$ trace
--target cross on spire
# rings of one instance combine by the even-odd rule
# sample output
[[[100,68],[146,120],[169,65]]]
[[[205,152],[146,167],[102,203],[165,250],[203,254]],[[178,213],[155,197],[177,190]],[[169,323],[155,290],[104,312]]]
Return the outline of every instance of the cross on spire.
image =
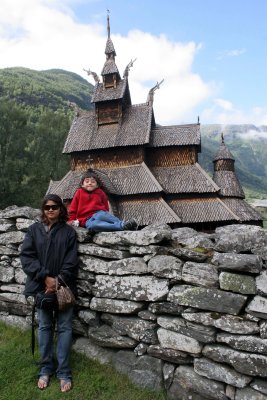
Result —
[[[86,159],[87,165],[88,163],[88,168],[90,168],[92,161],[93,163],[93,158],[91,158],[90,153]]]

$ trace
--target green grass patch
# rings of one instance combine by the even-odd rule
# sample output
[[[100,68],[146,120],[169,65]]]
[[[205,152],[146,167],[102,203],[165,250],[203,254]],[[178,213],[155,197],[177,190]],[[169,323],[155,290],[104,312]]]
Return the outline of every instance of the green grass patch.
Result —
[[[126,376],[118,373],[110,366],[104,366],[95,361],[92,361],[80,354],[72,352],[71,359],[71,364],[73,372],[73,389],[67,393],[61,393],[59,387],[59,383],[56,378],[52,378],[47,389],[42,391],[38,389],[36,385],[38,372],[38,368],[33,361],[30,349],[31,335],[30,331],[24,332],[12,327],[6,325],[0,322],[0,400],[16,400],[20,399],[25,400],[56,400],[65,398],[69,400],[162,400],[166,398],[163,392],[156,392],[150,391],[137,387],[130,382]]]

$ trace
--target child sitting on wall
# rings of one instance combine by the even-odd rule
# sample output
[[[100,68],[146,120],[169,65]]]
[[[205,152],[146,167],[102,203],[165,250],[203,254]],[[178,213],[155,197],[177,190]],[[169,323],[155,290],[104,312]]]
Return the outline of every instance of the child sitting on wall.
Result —
[[[133,230],[137,230],[137,224],[135,220],[131,219],[127,221],[123,221],[118,218],[109,212],[108,198],[104,192],[99,186],[99,181],[97,175],[91,170],[87,170],[82,176],[80,184],[80,188],[76,191],[72,201],[69,207],[69,218],[68,223],[77,226],[85,227],[91,232],[112,231]]]

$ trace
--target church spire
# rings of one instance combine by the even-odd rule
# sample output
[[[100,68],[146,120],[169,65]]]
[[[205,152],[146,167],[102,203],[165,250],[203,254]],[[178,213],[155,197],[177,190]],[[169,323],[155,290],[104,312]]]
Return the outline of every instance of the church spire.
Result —
[[[229,197],[244,198],[245,196],[241,185],[235,172],[235,166],[234,168],[235,159],[225,143],[223,131],[221,134],[221,143],[219,148],[213,160],[214,166],[213,180],[220,188],[219,196],[225,197]]]
[[[236,162],[235,161],[234,157],[228,148],[225,143],[224,136],[223,132],[221,132],[221,143],[219,149],[215,155],[213,159],[214,164],[215,163],[218,161],[226,160],[230,160],[233,162],[231,163],[230,161],[231,167],[232,170],[233,168],[232,163]],[[229,165],[229,162],[228,163]]]
[[[110,12],[107,8],[107,29],[108,39],[110,39],[110,27],[109,14]]]
[[[101,74],[103,77],[103,81],[105,88],[109,87],[113,87],[113,88],[117,87],[118,82],[121,80],[120,76],[119,71],[115,62],[116,53],[115,50],[113,43],[110,37],[110,27],[109,10],[107,10],[107,40],[105,49],[106,59],[105,63],[102,70]]]

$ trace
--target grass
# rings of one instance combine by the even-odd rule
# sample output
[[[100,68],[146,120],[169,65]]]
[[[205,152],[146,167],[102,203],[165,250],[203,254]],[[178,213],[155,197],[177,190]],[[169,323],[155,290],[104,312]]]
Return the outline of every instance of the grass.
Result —
[[[23,332],[13,327],[7,326],[0,322],[0,400],[16,400],[20,399],[25,400],[56,400],[64,398],[70,400],[161,400],[166,398],[163,392],[156,392],[150,391],[137,387],[130,382],[127,377],[114,371],[110,366],[105,366],[101,365],[97,362],[89,360],[83,355],[72,352],[71,361],[74,385],[72,390],[67,393],[61,393],[59,389],[59,383],[56,378],[52,378],[49,387],[45,390],[41,391],[36,387],[38,368],[33,361],[30,349],[31,335],[30,331]]]

